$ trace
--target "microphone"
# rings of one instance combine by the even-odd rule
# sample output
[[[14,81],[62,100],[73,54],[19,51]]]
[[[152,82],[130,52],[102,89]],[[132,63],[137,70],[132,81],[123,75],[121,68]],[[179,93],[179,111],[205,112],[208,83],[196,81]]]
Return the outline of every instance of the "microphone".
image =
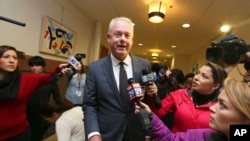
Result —
[[[130,101],[134,101],[133,100],[139,105],[140,105],[140,98],[143,97],[142,89],[141,88],[140,83],[135,83],[135,80],[133,78],[129,78],[131,79],[128,79],[128,82],[129,86],[127,87],[127,91],[129,95]]]
[[[68,59],[68,65],[63,68],[69,68],[71,65],[73,67],[72,72],[73,70],[73,74],[71,75],[73,75],[77,72],[75,71],[81,69],[81,65],[83,65],[78,61],[81,61],[81,58],[77,57],[78,54],[77,53],[76,57],[72,56]],[[62,72],[58,72],[60,73],[57,73],[55,79],[54,77],[52,81],[56,81],[60,79],[60,77],[62,74]]]
[[[73,56],[72,56],[68,59],[68,62],[75,70],[79,70],[81,65],[81,63]]]
[[[129,95],[129,97],[131,101],[135,101],[137,104],[138,105],[140,106],[140,98],[143,97],[142,89],[141,88],[140,83],[135,83],[135,80],[133,78],[129,78],[128,81],[129,86],[127,87],[127,91]],[[142,118],[141,117],[140,121],[143,127],[143,129],[149,132],[151,129],[151,127],[149,115],[145,109],[143,108],[142,108],[139,113]]]
[[[143,69],[142,72],[143,76],[142,74],[142,81],[146,86],[151,85],[152,85],[152,84],[154,81],[154,75],[153,73],[149,73],[146,69]],[[162,107],[160,99],[157,94],[153,94],[153,100],[154,104],[157,109],[161,109]]]

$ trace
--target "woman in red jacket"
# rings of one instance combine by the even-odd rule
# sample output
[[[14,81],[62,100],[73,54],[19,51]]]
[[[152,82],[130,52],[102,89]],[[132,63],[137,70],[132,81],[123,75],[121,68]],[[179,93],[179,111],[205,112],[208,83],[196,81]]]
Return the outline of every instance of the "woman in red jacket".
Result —
[[[162,109],[156,109],[151,99],[149,104],[155,114],[161,117],[165,116],[168,112],[173,111],[174,113],[174,122],[172,130],[173,132],[186,131],[187,129],[200,128],[209,128],[210,112],[209,107],[213,105],[217,102],[217,98],[221,87],[222,87],[223,82],[227,75],[226,71],[220,66],[212,63],[207,63],[206,65],[202,66],[194,77],[192,83],[192,87],[187,89],[180,89],[175,91],[171,93],[162,100],[161,99]]]
[[[60,72],[60,68],[64,67],[64,64],[57,67],[54,73],[46,74],[21,74],[18,70],[18,59],[17,52],[15,48],[10,46],[2,45],[0,48],[0,141],[30,141],[30,135],[29,126],[26,117],[26,105],[29,98],[34,91],[39,87],[48,83],[51,77],[58,72]]]

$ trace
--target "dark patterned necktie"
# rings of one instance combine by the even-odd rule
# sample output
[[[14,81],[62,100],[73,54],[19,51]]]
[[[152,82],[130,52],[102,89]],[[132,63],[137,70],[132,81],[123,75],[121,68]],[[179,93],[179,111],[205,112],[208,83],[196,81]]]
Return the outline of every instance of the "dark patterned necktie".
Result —
[[[130,102],[129,103],[129,98],[126,88],[127,90],[128,84],[127,79],[127,75],[125,70],[124,67],[124,62],[120,62],[119,65],[120,63],[120,67],[119,82],[119,88],[122,101],[123,102],[125,107],[127,107],[128,106]]]

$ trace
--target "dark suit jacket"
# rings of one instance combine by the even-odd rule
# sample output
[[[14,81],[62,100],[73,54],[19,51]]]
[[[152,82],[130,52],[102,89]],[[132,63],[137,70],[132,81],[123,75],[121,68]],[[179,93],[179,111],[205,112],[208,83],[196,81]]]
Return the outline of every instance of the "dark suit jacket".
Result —
[[[126,131],[130,141],[145,141],[145,131],[142,130],[142,126],[139,120],[140,116],[134,113],[134,103],[130,102],[130,108],[124,108],[122,104],[122,100],[118,89],[116,83],[113,72],[111,59],[111,55],[109,55],[89,65],[86,81],[84,96],[83,108],[84,112],[84,121],[86,136],[92,132],[97,131],[101,134],[103,141],[122,141],[123,137]],[[146,60],[135,56],[131,56],[132,61],[133,73],[133,77],[136,82],[140,82],[142,74],[141,70],[144,69],[150,70],[150,63]]]

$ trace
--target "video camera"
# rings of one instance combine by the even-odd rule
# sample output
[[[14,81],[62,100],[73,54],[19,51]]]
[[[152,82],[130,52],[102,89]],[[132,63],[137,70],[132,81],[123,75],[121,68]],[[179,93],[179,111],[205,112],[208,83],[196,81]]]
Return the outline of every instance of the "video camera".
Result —
[[[250,50],[249,48],[249,44],[248,46],[243,39],[239,39],[236,35],[232,34],[230,34],[225,37],[221,39],[217,42],[212,42],[210,48],[207,48],[206,53],[206,59],[213,62],[217,63],[221,63],[221,62],[229,65],[233,65],[239,62],[242,56],[243,55]]]

